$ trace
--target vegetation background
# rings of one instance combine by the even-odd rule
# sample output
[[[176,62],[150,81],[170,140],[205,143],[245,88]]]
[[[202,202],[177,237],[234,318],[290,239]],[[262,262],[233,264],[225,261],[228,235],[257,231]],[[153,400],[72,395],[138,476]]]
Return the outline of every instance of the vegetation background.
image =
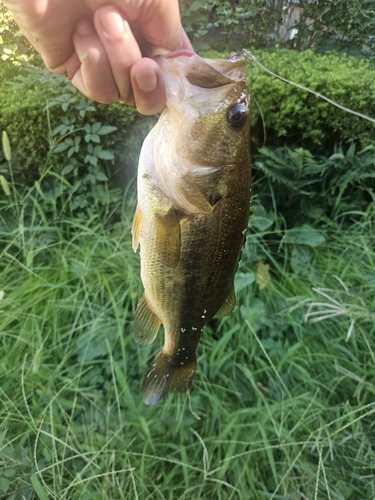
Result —
[[[47,72],[0,2],[0,128],[3,136],[0,164],[0,499],[153,499],[201,499],[366,500],[375,499],[375,312],[374,301],[375,279],[375,147],[374,124],[332,106],[310,94],[275,79],[249,60],[247,70],[253,100],[252,136],[253,178],[251,213],[247,242],[236,278],[237,307],[230,317],[210,322],[199,346],[198,370],[190,394],[173,396],[158,408],[143,405],[139,387],[149,361],[160,346],[136,347],[132,335],[134,310],[141,293],[138,256],[131,249],[130,230],[136,195],[134,179],[141,142],[155,121],[119,104],[104,107],[81,96],[66,80]],[[374,8],[371,0],[300,0],[209,0],[181,2],[183,22],[197,50],[209,57],[223,57],[245,46],[265,67],[357,111],[375,117]]]

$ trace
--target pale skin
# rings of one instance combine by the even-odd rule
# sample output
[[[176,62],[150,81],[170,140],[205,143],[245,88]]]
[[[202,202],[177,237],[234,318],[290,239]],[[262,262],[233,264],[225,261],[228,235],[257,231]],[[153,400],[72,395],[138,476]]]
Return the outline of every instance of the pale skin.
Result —
[[[152,46],[165,48],[171,51],[186,48],[192,50],[190,43],[181,25],[178,0],[111,0],[111,4],[104,0],[5,0],[4,2],[27,38],[41,55],[47,68],[55,73],[65,74],[82,93],[93,100],[108,104],[118,100],[129,105],[136,105],[141,113],[150,115],[161,111],[165,105],[165,90],[159,66],[149,55]]]

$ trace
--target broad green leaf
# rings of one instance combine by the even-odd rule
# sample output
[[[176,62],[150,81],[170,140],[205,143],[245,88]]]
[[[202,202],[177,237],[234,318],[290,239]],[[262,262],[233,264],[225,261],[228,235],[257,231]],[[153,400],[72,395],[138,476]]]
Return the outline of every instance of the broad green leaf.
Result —
[[[84,161],[85,163],[89,163],[94,166],[96,167],[98,163],[98,158],[96,156],[90,155],[86,155]]]
[[[106,125],[104,125],[100,127],[100,128],[96,133],[100,135],[105,135],[110,133],[118,129],[117,128],[117,127]]]
[[[292,251],[291,258],[291,266],[294,272],[298,274],[304,274],[307,270],[312,257],[312,250],[303,245],[303,247],[298,245],[299,246],[294,246]]]
[[[35,474],[34,473],[31,477],[31,482],[33,486],[34,490],[38,496],[39,500],[49,500],[49,497],[46,491]]]
[[[254,273],[250,272],[244,273],[240,273],[238,272],[235,276],[235,282],[234,280],[236,294],[237,293],[251,284],[255,282],[256,277],[255,277]]]
[[[67,155],[69,159],[76,151],[77,153],[77,148],[74,146],[69,149]]]
[[[91,183],[91,184],[95,185],[97,180],[97,177],[93,174],[89,174],[88,173],[87,178]]]
[[[1,492],[5,494],[7,493],[10,485],[10,481],[8,479],[4,477],[0,477],[0,492]]]
[[[98,144],[101,142],[100,139],[99,135],[95,134],[92,134],[90,138],[91,141]]]
[[[108,181],[108,177],[102,172],[100,171],[96,173],[96,179],[99,181]]]
[[[93,134],[98,133],[99,129],[100,129],[102,124],[100,123],[102,122],[96,122],[92,125],[91,130]]]
[[[66,128],[67,127],[63,124],[61,124],[55,128],[52,132],[52,135],[56,135],[60,134],[62,135],[65,133],[63,132]]]
[[[261,205],[255,205],[252,209],[252,213],[249,223],[250,227],[254,227],[260,231],[265,231],[273,225],[275,216],[273,212],[269,212]]]
[[[110,160],[114,159],[114,155],[108,151],[104,150],[102,150],[97,152],[97,157],[104,160]]]
[[[321,245],[325,242],[325,237],[318,231],[312,227],[306,224],[301,227],[295,227],[287,231],[283,239],[283,243],[293,244],[297,244],[306,245],[312,247],[317,247]]]
[[[67,164],[69,165],[66,165],[63,169],[61,173],[62,175],[66,175],[72,172],[75,167],[75,165],[71,164]]]
[[[54,153],[58,153],[62,152],[66,150],[70,147],[68,144],[64,143],[60,143],[53,149]]]

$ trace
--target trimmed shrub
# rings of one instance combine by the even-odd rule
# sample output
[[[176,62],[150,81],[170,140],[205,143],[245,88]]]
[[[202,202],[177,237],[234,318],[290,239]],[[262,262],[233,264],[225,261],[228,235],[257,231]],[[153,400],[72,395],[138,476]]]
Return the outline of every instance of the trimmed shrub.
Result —
[[[86,186],[114,177],[117,184],[127,182],[134,177],[140,149],[143,139],[156,119],[140,116],[135,109],[115,103],[109,106],[98,104],[84,97],[64,78],[50,73],[45,68],[33,68],[24,76],[19,76],[10,82],[0,85],[0,129],[8,132],[14,154],[13,167],[21,176],[22,181],[31,184],[41,176],[46,169],[62,175],[73,185],[83,181]],[[247,67],[248,80],[253,97],[252,131],[251,135],[256,146],[262,146],[264,141],[263,124],[258,105],[265,119],[267,146],[293,145],[321,153],[324,149],[330,154],[335,146],[355,142],[358,150],[375,143],[374,124],[337,108],[309,93],[279,80],[263,71],[256,63],[249,61]],[[315,54],[311,51],[298,52],[289,50],[254,51],[258,60],[271,71],[323,94],[344,106],[368,115],[375,117],[375,67],[373,63],[348,56],[331,53],[323,55]],[[209,51],[205,57],[223,57],[220,53]],[[81,182],[79,189],[84,189]]]
[[[264,115],[267,134],[265,143],[269,146],[279,146],[285,143],[311,148],[322,147],[332,150],[334,144],[345,144],[353,141],[358,142],[361,148],[375,143],[375,124],[340,109],[308,92],[286,83],[268,74],[255,63],[249,61],[247,65],[247,77],[253,97],[252,114],[252,139],[262,146],[264,137],[262,120],[258,105]],[[273,49],[275,50],[254,50],[253,54],[261,64],[278,75],[318,92],[347,108],[375,118],[375,63],[343,54],[332,53],[316,54],[310,50],[300,52],[291,50]],[[223,57],[219,53],[211,51],[205,53],[205,57]]]
[[[97,176],[97,180],[105,180],[127,167],[131,168],[131,172],[127,174],[127,178],[134,175],[138,155],[144,136],[150,127],[150,119],[142,121],[142,125],[138,124],[139,116],[135,109],[116,103],[109,106],[96,103],[83,96],[63,77],[51,74],[45,68],[30,68],[25,76],[19,76],[8,83],[0,86],[0,101],[1,105],[0,130],[6,130],[9,136],[14,154],[13,167],[24,183],[31,184],[42,176],[46,169],[52,168],[55,173],[61,174],[71,182],[89,175],[92,181],[96,182],[89,171],[90,166],[101,168],[101,174]],[[129,132],[129,125],[141,133]]]

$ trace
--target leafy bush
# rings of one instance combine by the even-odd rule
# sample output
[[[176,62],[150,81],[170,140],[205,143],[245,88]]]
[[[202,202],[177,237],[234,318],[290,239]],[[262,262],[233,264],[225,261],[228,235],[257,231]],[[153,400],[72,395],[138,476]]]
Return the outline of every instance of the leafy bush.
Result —
[[[137,116],[137,112],[132,108],[115,103],[109,106],[98,104],[83,96],[63,77],[51,74],[45,68],[30,68],[25,76],[19,76],[7,84],[0,87],[0,100],[2,108],[0,119],[0,129],[7,131],[16,154],[14,158],[14,169],[30,184],[39,178],[46,169],[52,167],[55,172],[64,176],[72,173],[75,178],[85,177],[95,183],[92,168],[101,168],[101,174],[95,175],[97,181],[104,180],[105,168],[110,170],[106,173],[110,176],[123,167],[116,163],[113,153],[116,149],[121,149],[121,144],[125,140],[129,126]],[[107,160],[106,164],[98,165],[98,160]],[[62,150],[67,152],[57,156]]]
[[[301,49],[312,48],[316,50],[338,49],[357,54],[374,55],[375,45],[373,36],[375,21],[373,0],[329,0],[301,0],[297,2],[293,0],[210,0],[201,1],[193,0],[185,0],[181,3],[182,23],[198,51],[209,47],[218,49],[227,48],[228,43],[237,48],[250,42],[257,47],[273,47],[277,44]]]
[[[317,273],[315,263],[316,247],[327,246],[334,233],[345,234],[365,220],[373,216],[375,204],[375,148],[370,145],[357,153],[353,144],[346,150],[337,147],[332,156],[315,155],[303,148],[292,149],[287,147],[272,149],[263,147],[256,155],[253,162],[255,172],[254,176],[250,223],[251,239],[261,238],[264,250],[253,252],[251,271],[255,275],[261,275],[258,282],[262,279],[267,283],[271,261],[273,268],[279,267],[298,274],[308,276],[318,287],[323,278],[321,274]]]
[[[356,153],[354,144],[345,151],[341,148],[336,148],[335,153],[328,158],[322,155],[316,157],[309,151],[302,148],[292,149],[285,147],[273,150],[269,148],[261,148],[253,163],[258,173],[258,199],[266,210],[274,212],[274,218],[282,214],[283,221],[282,225],[288,228],[308,222],[314,224],[318,220],[351,217],[355,214],[363,215],[366,211],[369,204],[374,201],[375,189],[375,148],[370,146]]]
[[[46,69],[33,67],[27,70],[25,75],[20,75],[7,84],[0,87],[0,100],[2,107],[2,113],[0,117],[0,130],[7,131],[13,150],[12,169],[16,183],[30,185],[39,180],[49,199],[66,203],[66,198],[70,199],[69,210],[83,210],[89,215],[93,200],[100,201],[105,205],[107,198],[107,182],[110,178],[114,186],[124,186],[134,179],[140,150],[144,138],[155,121],[153,117],[141,117],[135,109],[115,103],[109,106],[96,103],[82,95],[63,77],[49,73]],[[6,180],[10,179],[6,166],[0,169]]]
[[[348,113],[336,107],[308,92],[286,83],[270,75],[253,62],[249,62],[247,68],[247,77],[253,97],[252,110],[252,139],[261,144],[265,141],[267,145],[280,145],[285,143],[304,146],[308,148],[322,146],[332,151],[335,143],[358,142],[362,148],[370,144],[375,144],[375,124]],[[369,116],[375,118],[375,65],[371,62],[358,59],[354,57],[335,53],[315,54],[310,50],[301,52],[277,49],[273,50],[253,51],[254,56],[268,69],[283,77],[320,93],[345,107]],[[258,107],[264,116],[267,135],[264,139],[263,122]],[[211,51],[206,53],[208,57],[220,57],[219,53]]]
[[[314,95],[277,79],[267,74],[255,64],[251,64],[247,72],[250,87],[264,114],[269,139],[279,145],[280,139],[284,142],[308,146],[320,144],[328,148],[337,143],[356,141],[363,147],[374,142],[374,124],[344,111],[320,99]],[[375,68],[373,64],[353,57],[333,53],[322,55],[315,54],[310,50],[302,52],[278,50],[257,52],[255,54],[262,64],[273,72],[322,94],[345,107],[375,118],[375,103],[373,97],[375,90]],[[263,127],[257,108],[253,105],[254,115],[253,121],[259,139],[263,133]]]
[[[297,48],[312,47],[319,49],[331,48],[360,53],[367,55],[375,55],[375,41],[373,36],[375,25],[375,17],[374,2],[370,0],[358,0],[354,2],[350,0],[317,0],[313,2],[306,0],[299,0],[303,10],[299,21],[296,26],[297,32],[294,43]],[[292,2],[288,1],[289,7]]]
[[[20,73],[27,62],[35,64],[42,64],[42,59],[23,35],[18,26],[13,19],[10,13],[5,6],[0,0],[0,58],[1,62],[0,67],[0,82],[13,77]]]

